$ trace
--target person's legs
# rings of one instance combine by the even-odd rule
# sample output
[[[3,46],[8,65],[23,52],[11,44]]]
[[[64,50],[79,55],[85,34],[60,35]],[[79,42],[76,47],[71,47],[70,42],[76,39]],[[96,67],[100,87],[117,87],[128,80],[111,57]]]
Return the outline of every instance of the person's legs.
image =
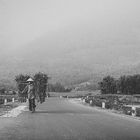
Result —
[[[35,103],[35,99],[36,98],[32,99],[32,112],[35,112],[35,107],[36,107]]]
[[[33,107],[35,108],[36,107],[35,102],[35,97],[33,100]]]
[[[32,104],[31,106],[32,102],[30,98],[29,101],[29,110],[32,111]]]

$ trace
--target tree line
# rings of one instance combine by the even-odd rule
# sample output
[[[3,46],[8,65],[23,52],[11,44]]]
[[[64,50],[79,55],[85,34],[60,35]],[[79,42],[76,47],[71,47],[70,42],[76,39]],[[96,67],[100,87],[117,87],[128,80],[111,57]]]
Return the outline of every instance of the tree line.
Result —
[[[19,94],[21,94],[21,96],[27,96],[27,93],[22,93],[22,92],[27,85],[27,81],[31,76],[34,80],[35,90],[38,92],[44,93],[46,92],[48,80],[49,78],[47,74],[39,72],[40,73],[37,73],[33,76],[28,75],[20,74],[16,76],[15,81],[16,81]]]
[[[70,92],[71,90],[70,88],[66,88],[65,86],[58,82],[54,84],[48,83],[48,80],[49,78],[47,74],[39,72],[40,73],[36,73],[33,77],[32,75],[33,80],[34,78],[35,88],[39,89],[39,92],[43,92],[44,93],[45,91],[52,92]],[[23,91],[24,87],[25,89],[26,83],[26,81],[32,76],[28,75],[20,74],[21,75],[17,75],[15,79],[15,80],[17,84],[18,91]],[[25,95],[21,94],[23,95],[21,96],[27,96]]]
[[[65,85],[62,85],[62,84],[58,82],[54,84],[48,84],[48,91],[51,92],[69,92],[73,89],[63,86]]]
[[[140,94],[140,75],[138,74],[136,75],[124,75],[120,77],[117,79],[111,76],[108,76],[104,77],[102,81],[98,83],[102,94],[125,94],[127,95]]]

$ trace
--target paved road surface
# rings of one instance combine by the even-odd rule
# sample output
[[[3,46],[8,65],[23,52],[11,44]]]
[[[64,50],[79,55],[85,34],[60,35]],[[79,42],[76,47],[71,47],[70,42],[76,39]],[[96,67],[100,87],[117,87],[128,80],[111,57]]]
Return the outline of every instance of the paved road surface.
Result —
[[[127,118],[128,117],[122,117],[118,115],[105,112],[99,111],[95,109],[74,103],[71,102],[66,99],[53,98],[49,98],[46,102],[38,106],[36,113],[31,113],[26,111],[21,114],[16,118],[0,118],[0,140],[140,140],[140,121]]]

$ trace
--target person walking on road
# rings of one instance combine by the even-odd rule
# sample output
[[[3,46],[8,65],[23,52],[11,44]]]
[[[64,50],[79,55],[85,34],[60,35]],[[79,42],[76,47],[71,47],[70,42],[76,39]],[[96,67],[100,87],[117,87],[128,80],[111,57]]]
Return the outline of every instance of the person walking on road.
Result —
[[[36,108],[35,101],[35,93],[34,82],[32,78],[29,78],[27,81],[28,83],[24,90],[21,92],[23,93],[27,92],[28,96],[29,108],[30,111],[35,112],[35,106]]]

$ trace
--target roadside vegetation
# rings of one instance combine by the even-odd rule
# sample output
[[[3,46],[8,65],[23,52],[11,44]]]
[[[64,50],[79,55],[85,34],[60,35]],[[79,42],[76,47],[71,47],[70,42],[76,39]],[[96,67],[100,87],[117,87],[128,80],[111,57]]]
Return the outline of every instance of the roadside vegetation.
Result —
[[[126,75],[119,77],[121,78],[115,79],[114,77],[110,76],[104,77],[102,81],[100,83],[99,81],[99,86],[102,94],[119,94],[130,95],[139,94],[140,96],[140,75],[136,74],[138,75],[130,75],[126,76]]]
[[[87,96],[82,99],[84,99],[86,103],[88,103],[92,106],[94,106],[103,107],[103,103],[104,104],[104,108],[114,110],[120,112],[118,113],[123,113],[128,115],[132,115],[135,114],[135,116],[140,116],[140,75],[136,74],[138,75],[126,75],[122,76],[117,79],[111,76],[107,76],[103,78],[101,82],[99,82],[100,94],[93,96]]]
[[[46,97],[48,96],[54,97],[75,98],[80,98],[85,99],[85,103],[86,102],[93,106],[97,106],[102,107],[102,103],[104,102],[105,104],[105,108],[107,109],[111,109],[119,111],[126,114],[131,115],[132,113],[132,108],[126,105],[140,105],[140,75],[125,75],[118,78],[114,78],[113,76],[107,76],[102,79],[98,84],[99,86],[94,87],[92,91],[91,89],[92,89],[90,84],[87,83],[89,82],[85,82],[81,84],[76,87],[70,88],[65,86],[58,82],[56,83],[48,83],[49,78],[47,74],[39,72],[37,73],[33,75],[20,74],[15,77],[16,85],[17,88],[15,90],[11,90],[7,91],[8,90],[4,87],[0,88],[0,104],[4,104],[4,99],[6,98],[8,102],[12,102],[12,98],[14,98],[18,101],[23,102],[25,102],[27,98],[27,93],[22,93],[23,89],[26,87],[27,83],[27,79],[31,77],[34,79],[35,89],[38,94],[39,92],[40,103],[44,102]],[[137,115],[140,116],[140,110],[138,107],[137,110]],[[84,89],[88,89],[85,91],[83,91],[83,88],[84,86]],[[99,89],[100,90],[95,90],[95,89]],[[85,83],[86,84],[86,88],[85,87]],[[78,90],[76,90],[77,88],[78,86]]]

